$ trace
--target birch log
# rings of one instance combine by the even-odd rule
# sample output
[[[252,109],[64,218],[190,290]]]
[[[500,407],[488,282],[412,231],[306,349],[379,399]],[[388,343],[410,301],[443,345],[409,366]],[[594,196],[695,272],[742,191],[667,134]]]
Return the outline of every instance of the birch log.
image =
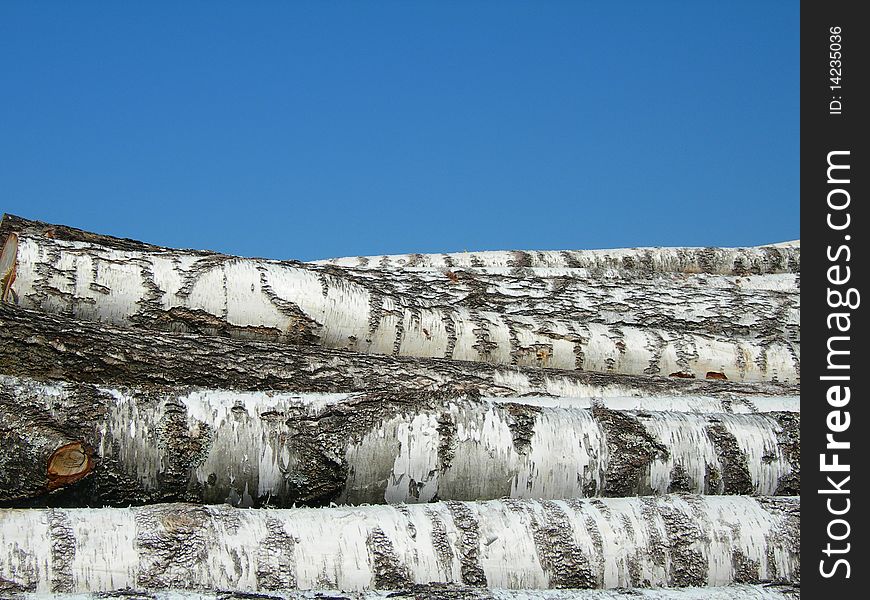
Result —
[[[9,484],[0,491],[0,500],[40,499],[34,493],[58,459],[33,450],[49,432],[66,431],[80,448],[93,448],[98,466],[90,478],[62,496],[42,500],[54,504],[125,505],[181,500],[242,506],[343,503],[417,503],[438,500],[481,500],[505,497],[550,499],[683,492],[762,495],[799,493],[799,414],[788,411],[757,414],[707,414],[614,410],[599,402],[589,409],[574,407],[569,399],[546,399],[545,403],[512,399],[451,397],[428,393],[292,394],[214,390],[124,390],[85,385],[47,383],[0,376],[0,411],[48,415],[44,429],[32,425],[3,439],[4,454],[17,457],[22,468],[7,469]]]
[[[120,386],[181,385],[231,389],[330,392],[426,390],[500,396],[550,395],[562,397],[646,399],[652,397],[680,397],[673,410],[727,411],[745,404],[752,410],[782,410],[781,397],[797,397],[800,389],[797,385],[648,376],[639,376],[491,365],[480,363],[372,355],[316,347],[241,340],[196,334],[173,334],[113,327],[0,304],[0,362],[3,373],[25,377],[60,379]]]
[[[514,269],[535,268],[582,269],[595,276],[615,276],[645,278],[667,273],[736,275],[798,273],[800,269],[800,247],[799,240],[762,246],[738,248],[687,247],[665,248],[659,247],[589,250],[543,251],[493,251],[429,254],[386,255],[359,257],[334,258],[313,262],[346,267],[388,269],[454,269],[507,268]]]
[[[558,287],[515,279],[487,276],[492,280],[461,282],[457,276],[436,278],[381,272],[364,276],[340,268],[163,249],[121,249],[85,242],[60,240],[18,232],[16,277],[10,290],[21,306],[129,327],[168,329],[320,345],[368,353],[633,374],[676,375],[758,381],[796,382],[799,378],[798,295],[785,292],[716,287],[713,291],[691,286],[671,289],[627,282],[615,288],[566,280]]]
[[[301,589],[397,589],[417,583],[439,582],[512,589],[718,586],[738,582],[799,581],[799,500],[795,498],[765,498],[673,495],[660,497],[551,501],[511,500],[476,503],[451,502],[422,505],[319,509],[253,510],[173,504],[128,509],[0,510],[0,579],[6,587],[32,592],[95,592],[122,589],[227,589],[250,591]]]
[[[127,589],[89,594],[45,594],[23,593],[18,597],[22,600],[106,600],[111,598],[130,600],[377,600],[400,599],[429,600],[794,600],[799,598],[800,590],[797,585],[779,585],[739,584],[717,587],[667,588],[619,590],[520,590],[488,589],[439,584],[418,584],[399,590],[371,590],[359,592],[350,592],[334,590],[299,591],[288,592],[272,591],[260,594],[248,592],[160,591],[131,590]]]
[[[491,251],[468,253],[385,255],[371,257],[335,258],[312,262],[352,267],[392,269],[424,268],[437,269],[468,268],[537,268],[592,269],[596,275],[605,275],[609,272],[645,276],[664,273],[700,273],[744,276],[752,274],[796,274],[800,272],[800,242],[796,240],[762,246],[739,248],[643,248],[559,251]],[[87,242],[121,250],[160,250],[164,248],[130,239],[103,235],[63,225],[50,224],[5,214],[0,225],[0,235],[15,232],[61,240]]]

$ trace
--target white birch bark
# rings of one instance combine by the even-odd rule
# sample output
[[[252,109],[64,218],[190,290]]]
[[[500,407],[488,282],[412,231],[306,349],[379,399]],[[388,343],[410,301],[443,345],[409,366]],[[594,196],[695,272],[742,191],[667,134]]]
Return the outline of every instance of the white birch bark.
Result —
[[[50,417],[45,427],[34,426],[4,440],[7,456],[30,457],[31,439],[42,440],[46,431],[67,430],[72,441],[91,449],[98,466],[87,485],[79,485],[70,496],[78,503],[125,505],[178,499],[243,506],[289,506],[294,503],[418,503],[436,500],[469,500],[502,498],[561,498],[682,492],[766,495],[798,492],[799,454],[793,446],[801,423],[796,413],[713,413],[650,412],[650,408],[678,406],[680,399],[648,398],[643,411],[615,410],[598,400],[589,408],[575,407],[575,399],[539,399],[446,397],[424,393],[294,394],[199,389],[171,391],[124,389],[42,382],[0,376],[0,409]],[[31,473],[45,475],[48,457],[41,455],[21,462],[26,466],[44,462]],[[22,486],[10,485],[0,490],[0,498],[15,498]],[[25,470],[12,474],[21,483],[34,476]],[[611,403],[623,407],[624,398]]]
[[[798,385],[597,373],[406,357],[369,355],[314,346],[252,341],[197,334],[175,334],[116,327],[0,304],[0,362],[5,373],[25,377],[62,379],[119,386],[186,385],[214,388],[310,392],[399,391],[435,391],[506,397],[536,395],[577,398],[622,398],[639,403],[653,397],[679,397],[674,409],[707,412],[729,411],[715,406],[748,406],[750,410],[782,410],[780,397],[798,397]]]
[[[439,582],[512,589],[722,586],[737,582],[799,581],[799,499],[669,495],[661,497],[552,501],[513,500],[472,503],[453,502],[405,506],[374,506],[330,509],[252,510],[175,504],[126,509],[0,510],[0,577],[6,587],[31,592],[95,592],[122,589],[228,589],[246,591],[301,589],[397,589],[417,583]]]
[[[416,268],[437,269],[498,268],[531,268],[582,269],[595,276],[648,277],[652,275],[667,273],[736,275],[789,273],[800,272],[800,242],[796,241],[755,247],[733,248],[688,247],[678,248],[656,247],[590,250],[538,251],[491,251],[424,254],[387,255],[325,259],[314,263],[359,268],[398,269]]]
[[[732,380],[794,382],[799,380],[799,307],[796,294],[716,289],[692,296],[691,288],[667,290],[642,285],[617,289],[589,286],[584,295],[578,291],[562,302],[560,290],[544,289],[537,297],[522,290],[531,284],[518,283],[521,300],[509,298],[516,290],[488,287],[450,290],[450,278],[439,288],[419,277],[405,282],[394,277],[355,278],[337,268],[165,250],[132,251],[24,235],[19,236],[16,279],[12,288],[21,306],[117,325],[212,333],[248,338],[319,344],[326,347],[369,353],[615,373],[727,378]]]
[[[380,600],[412,598],[416,600],[794,600],[799,597],[799,588],[795,586],[738,584],[719,587],[668,588],[619,590],[525,590],[486,589],[435,584],[411,586],[403,590],[371,590],[359,592],[350,592],[338,590],[324,590],[285,592],[273,591],[260,595],[243,592],[166,591],[122,590],[90,594],[50,594],[24,593],[20,595],[21,600],[103,600],[114,598],[146,597],[150,600],[262,600],[322,600],[329,598],[336,600]]]

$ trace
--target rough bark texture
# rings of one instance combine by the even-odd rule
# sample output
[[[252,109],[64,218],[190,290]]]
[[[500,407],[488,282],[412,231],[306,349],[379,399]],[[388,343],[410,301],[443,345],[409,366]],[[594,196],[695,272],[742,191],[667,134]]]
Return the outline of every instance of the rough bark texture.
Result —
[[[622,281],[618,284],[565,278],[533,278],[479,273],[463,275],[389,270],[353,270],[334,266],[252,259],[142,246],[136,249],[60,239],[24,229],[18,232],[17,277],[10,290],[21,306],[129,327],[196,332],[251,339],[310,344],[375,354],[422,357],[615,373],[717,377],[740,380],[796,382],[799,378],[799,296],[795,290],[741,289],[739,285],[709,284],[709,277],[686,276],[686,280]]]
[[[120,386],[181,385],[236,389],[323,392],[448,390],[492,396],[548,395],[580,398],[672,396],[697,399],[700,412],[718,412],[708,401],[763,410],[765,405],[773,405],[772,410],[782,410],[778,397],[799,397],[799,386],[787,384],[754,383],[669,377],[619,375],[490,365],[479,363],[371,355],[306,346],[240,340],[196,334],[168,334],[117,328],[0,304],[0,361],[4,373],[25,377],[52,378]]]
[[[485,589],[443,584],[415,584],[399,590],[372,590],[361,592],[349,592],[333,590],[301,591],[272,591],[259,593],[222,591],[165,591],[121,590],[91,594],[20,594],[21,600],[88,600],[111,599],[136,600],[386,600],[390,599],[437,600],[793,600],[799,597],[800,587],[789,585],[759,585],[737,584],[723,587],[614,590],[521,590]]]
[[[176,504],[126,509],[0,510],[0,536],[11,542],[0,553],[0,580],[7,589],[32,592],[95,592],[122,589],[228,589],[257,592],[292,584],[300,589],[341,589],[353,591],[375,588],[382,582],[466,584],[469,573],[478,573],[488,588],[541,589],[579,583],[600,588],[727,585],[735,582],[799,581],[799,499],[671,495],[667,496],[587,501],[508,500],[479,503],[439,503],[422,506],[273,510],[249,510]],[[271,549],[281,543],[282,561]]]
[[[93,470],[92,448],[78,435],[64,432],[51,417],[37,407],[19,405],[14,390],[0,384],[0,440],[2,444],[0,451],[0,501],[17,500],[37,497],[48,492],[71,485],[87,476]]]
[[[798,598],[799,594],[799,498],[768,495],[799,495],[800,251],[798,242],[753,248],[672,248],[550,252],[497,252],[369,257],[307,263],[240,258],[205,251],[176,250],[6,215],[0,227],[0,504],[31,509],[0,509],[0,596],[72,598],[380,598],[397,597],[479,600]],[[320,509],[286,509],[298,502]],[[182,501],[224,505],[161,504]]]
[[[542,251],[493,251],[432,254],[384,255],[379,256],[336,258],[314,262],[346,267],[378,269],[467,269],[508,268],[512,269],[543,268],[585,270],[589,275],[601,277],[649,278],[662,274],[711,274],[740,276],[765,274],[800,273],[800,246],[798,241],[763,246],[739,248],[638,248],[595,250]]]
[[[781,414],[702,414],[614,410],[599,402],[593,409],[572,408],[570,398],[540,403],[427,393],[291,394],[213,390],[113,389],[82,384],[51,384],[0,376],[0,411],[44,415],[41,425],[33,425],[6,439],[5,455],[41,469],[12,468],[10,485],[0,490],[0,500],[19,500],[27,489],[34,504],[116,506],[180,500],[248,506],[289,506],[294,503],[388,503],[511,498],[559,498],[648,494],[674,491],[768,495],[795,484],[792,474],[798,467],[787,443],[799,432],[799,418],[783,419]],[[47,497],[43,481],[49,458],[33,450],[43,439],[60,430],[94,451],[97,468],[89,478]],[[719,430],[728,435],[729,445],[721,444]],[[14,485],[35,479],[33,486]]]

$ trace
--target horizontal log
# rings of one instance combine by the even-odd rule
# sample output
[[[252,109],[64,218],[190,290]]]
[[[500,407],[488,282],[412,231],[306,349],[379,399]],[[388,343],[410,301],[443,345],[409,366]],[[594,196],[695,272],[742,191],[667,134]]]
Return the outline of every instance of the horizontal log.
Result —
[[[795,498],[763,498],[672,495],[660,497],[552,501],[510,500],[479,503],[449,502],[424,505],[254,511],[228,507],[176,504],[126,508],[0,510],[0,579],[6,587],[31,592],[96,592],[123,589],[227,589],[256,592],[293,589],[400,589],[410,585],[440,582],[470,586],[516,589],[722,586],[737,582],[754,583],[771,580],[799,582],[799,500]]]
[[[600,397],[647,398],[657,396],[685,398],[687,403],[697,402],[700,412],[716,412],[708,402],[723,403],[738,407],[744,403],[759,409],[772,403],[770,410],[784,410],[778,397],[799,397],[798,385],[652,376],[638,376],[504,366],[458,361],[372,355],[317,347],[242,340],[198,334],[175,334],[119,328],[0,304],[0,361],[4,373],[24,377],[60,379],[120,386],[183,385],[229,389],[329,392],[438,390],[494,396],[546,395],[581,398]]]
[[[504,268],[564,268],[633,273],[641,276],[658,273],[697,273],[734,275],[800,273],[800,245],[799,240],[754,247],[734,248],[643,248],[555,251],[496,251],[425,254],[389,255],[325,259],[314,263],[363,268],[399,269],[418,268],[438,269],[499,267]],[[92,243],[119,250],[140,251],[158,251],[166,248],[126,238],[121,238],[94,233],[72,227],[31,220],[5,213],[0,226],[0,235],[4,238],[10,231],[67,241]],[[202,255],[215,254],[207,251],[195,251]]]
[[[515,398],[446,397],[433,393],[295,394],[201,390],[112,389],[101,386],[47,383],[0,376],[0,411],[50,415],[55,424],[45,430],[63,429],[94,451],[98,465],[91,477],[64,494],[41,500],[57,505],[123,505],[179,500],[247,506],[342,503],[414,503],[444,500],[618,496],[680,491],[713,494],[797,494],[799,490],[799,415],[795,413],[709,414],[613,410],[598,401],[590,409],[571,407],[571,398],[534,403]],[[50,464],[46,455],[33,452],[34,441],[47,437],[44,431],[33,425],[2,441],[6,455],[19,457],[19,465]],[[11,484],[0,489],[1,500],[40,499],[29,492],[45,478],[46,467],[9,469]],[[35,479],[35,485],[13,485]]]
[[[534,317],[545,316],[551,321],[594,323],[616,328],[658,329],[664,331],[726,336],[730,339],[799,343],[800,301],[798,276],[786,274],[742,277],[674,275],[659,276],[654,279],[626,280],[553,276],[538,269],[525,269],[502,273],[479,269],[447,271],[431,270],[388,270],[337,268],[317,268],[306,266],[323,281],[329,276],[371,290],[375,289],[386,298],[402,298],[402,306],[420,305],[421,310],[438,309],[446,314],[456,309],[503,315],[507,317]],[[407,299],[408,290],[420,291]]]
[[[521,590],[487,589],[441,584],[419,584],[398,590],[372,590],[357,592],[330,590],[298,591],[272,591],[265,593],[223,591],[169,591],[121,590],[88,594],[20,594],[20,600],[103,600],[110,599],[141,600],[377,600],[400,599],[429,600],[794,600],[799,598],[799,586],[737,584],[722,587],[662,588],[649,589],[637,588],[622,590]]]
[[[18,232],[16,277],[9,291],[21,306],[129,327],[200,332],[245,338],[305,343],[368,353],[633,374],[686,374],[752,381],[797,381],[799,376],[799,294],[790,292],[678,284],[622,282],[618,286],[567,279],[543,280],[478,274],[466,276],[385,271],[352,271],[338,267],[149,248],[135,251]]]
[[[357,268],[392,269],[417,269],[541,268],[582,269],[595,276],[612,276],[646,278],[668,273],[734,275],[796,273],[800,271],[800,241],[779,244],[738,248],[689,247],[658,247],[588,250],[544,251],[493,251],[429,254],[387,255],[325,259],[314,263]]]
[[[442,282],[445,278],[455,284],[465,280],[488,282],[513,282],[517,280],[536,280],[555,286],[574,285],[579,289],[588,286],[593,289],[609,286],[635,285],[639,287],[657,285],[668,289],[683,286],[692,288],[692,294],[699,294],[704,290],[711,291],[719,289],[743,291],[758,290],[766,292],[782,292],[791,294],[800,289],[800,273],[780,273],[733,275],[672,273],[664,272],[641,278],[628,276],[625,272],[607,270],[603,271],[564,267],[465,267],[443,268],[407,267],[396,269],[378,269],[350,266],[340,266],[342,272],[350,274],[354,277],[364,277],[363,273],[376,274],[390,274],[394,277],[416,276]],[[305,264],[325,266],[336,266],[327,261],[313,261]]]

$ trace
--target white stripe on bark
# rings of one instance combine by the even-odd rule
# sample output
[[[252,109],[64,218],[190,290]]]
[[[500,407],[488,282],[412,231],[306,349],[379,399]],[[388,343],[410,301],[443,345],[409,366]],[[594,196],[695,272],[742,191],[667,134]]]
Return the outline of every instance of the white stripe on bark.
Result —
[[[513,589],[727,585],[738,580],[750,583],[774,579],[792,583],[799,578],[799,501],[795,499],[756,499],[744,497],[667,496],[596,501],[539,501],[523,500],[321,509],[253,510],[185,505],[157,505],[132,509],[0,510],[0,578],[24,592],[93,592],[123,589],[231,589],[250,592],[274,589],[393,589],[416,583],[442,582]]]
[[[302,264],[165,251],[133,252],[22,235],[19,242],[18,277],[13,287],[23,306],[114,324],[202,331],[251,338],[310,343],[368,353],[388,354],[630,374],[690,374],[695,377],[716,376],[737,380],[794,382],[799,379],[798,311],[795,297],[771,296],[773,303],[763,303],[760,296],[742,301],[734,324],[734,303],[717,300],[717,293],[696,304],[681,302],[677,292],[670,303],[654,302],[633,316],[630,302],[597,301],[593,304],[560,307],[555,292],[539,300],[539,307],[531,297],[513,313],[494,305],[478,311],[472,304],[457,305],[425,299],[425,289],[412,285],[386,295],[377,280],[353,280],[341,272]],[[708,322],[725,333],[719,336],[704,330]],[[674,327],[650,327],[644,323],[661,321]],[[603,292],[604,297],[622,298],[620,291]],[[664,292],[651,289],[646,294],[664,299]],[[764,330],[752,333],[760,322],[769,323]],[[744,340],[736,336],[743,330],[751,332]]]

